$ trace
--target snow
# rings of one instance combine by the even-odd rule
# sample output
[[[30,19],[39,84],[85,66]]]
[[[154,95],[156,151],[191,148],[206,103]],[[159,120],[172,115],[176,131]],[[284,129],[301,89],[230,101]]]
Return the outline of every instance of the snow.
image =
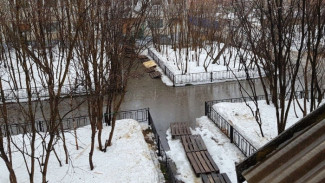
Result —
[[[79,150],[75,149],[75,139],[72,132],[65,132],[67,146],[69,150],[69,164],[64,164],[64,153],[61,140],[55,145],[55,149],[63,164],[60,168],[53,152],[50,157],[47,178],[50,182],[98,182],[132,182],[136,183],[141,182],[160,182],[159,175],[159,165],[155,164],[148,146],[144,139],[141,127],[137,121],[129,120],[117,120],[113,141],[113,145],[108,148],[106,153],[98,150],[97,141],[95,145],[95,150],[93,158],[95,169],[90,171],[88,160],[88,155],[90,148],[90,126],[86,126],[77,130]],[[22,156],[18,151],[13,152],[13,165],[19,182],[28,182],[29,179]],[[8,172],[3,161],[0,161],[0,182],[3,183],[9,182],[8,177]],[[37,150],[37,156],[41,156],[42,149],[40,145],[41,143],[40,136],[37,136],[36,144]],[[36,166],[35,175],[35,182],[41,182],[41,174],[38,166]],[[21,147],[23,138],[22,135],[13,136],[13,140]],[[109,132],[111,128],[105,126],[103,130],[103,140],[108,137]],[[24,140],[28,140],[26,136]]]
[[[187,159],[184,148],[183,147],[181,143],[180,139],[178,139],[172,140],[170,129],[166,132],[167,136],[166,138],[167,138],[170,149],[171,150],[166,152],[167,156],[171,158],[175,163],[177,170],[178,175],[176,177],[177,179],[182,181],[186,183],[197,183],[201,182],[201,179],[198,177],[196,177],[188,160]]]
[[[26,87],[26,75],[24,72],[21,61],[17,60],[16,55],[14,51],[5,51],[4,54],[6,59],[3,59],[0,63],[0,76],[5,94],[6,98],[9,102],[15,102],[17,97],[19,98],[21,102],[26,101],[27,96]],[[82,63],[78,60],[77,53],[73,52],[73,57],[70,62],[68,68],[67,76],[63,82],[63,86],[61,90],[61,96],[72,94],[83,94],[86,90],[84,86],[82,85],[84,78],[82,70]],[[48,98],[48,89],[47,91],[48,83],[48,76],[39,66],[33,59],[27,57],[26,62],[26,67],[28,68],[29,76],[31,80],[31,88],[33,97],[32,100],[35,100],[39,98],[44,99]],[[63,70],[67,67],[67,60],[66,55],[59,51],[59,47],[55,46],[50,50],[51,54],[46,55],[47,60],[41,60],[43,65],[49,65],[54,75],[54,90],[57,94],[59,82],[62,81],[64,74]],[[93,65],[89,64],[89,68],[90,72],[93,70],[92,66]],[[104,74],[109,74],[106,69]],[[38,54],[35,50],[35,55],[39,55]]]
[[[201,135],[204,142],[210,154],[220,170],[221,173],[226,173],[231,181],[233,183],[237,183],[237,177],[235,167],[235,163],[239,163],[243,161],[245,157],[237,147],[233,144],[232,144],[227,136],[223,134],[209,118],[205,116],[196,119],[198,127],[193,131],[193,134],[197,134]]]
[[[235,145],[231,143],[229,139],[214,125],[212,121],[205,116],[196,119],[198,127],[192,130],[192,134],[196,134],[201,135],[204,142],[210,154],[220,170],[221,173],[227,173],[228,176],[233,183],[237,182],[235,167],[235,163],[241,162],[245,157]],[[187,158],[183,147],[179,139],[171,140],[170,128],[167,132],[167,138],[170,149],[167,154],[175,163],[178,170],[178,174],[176,178],[184,182],[189,183],[197,183],[202,182],[200,177],[196,177],[189,162]]]
[[[221,42],[220,45],[206,46],[206,49],[200,48],[195,49],[190,47],[189,50],[183,49],[179,49],[173,50],[171,46],[161,46],[161,51],[159,52],[152,47],[148,49],[155,55],[155,59],[159,59],[163,69],[166,67],[175,77],[168,80],[163,76],[162,79],[165,84],[169,86],[173,79],[175,83],[175,86],[182,86],[188,84],[202,84],[214,82],[221,82],[229,80],[236,80],[235,76],[241,79],[246,78],[246,74],[244,70],[238,70],[243,67],[240,63],[240,59],[239,55],[241,55],[245,60],[249,61],[252,53],[241,50],[238,51],[236,48],[230,47],[226,48],[220,57],[216,64],[212,64],[213,60],[218,56],[219,50],[221,50],[224,45]],[[254,78],[258,76],[258,72],[252,69],[249,72],[250,76]],[[210,50],[216,50],[214,51],[209,54]],[[188,60],[187,64],[187,70],[186,67],[186,60]],[[162,71],[160,68],[160,72],[163,73]]]
[[[183,49],[174,51],[171,46],[166,46],[166,48],[163,48],[161,52],[156,51],[155,49],[151,49],[164,63],[170,70],[172,72],[175,74],[184,74],[185,70],[185,68],[181,68],[181,64],[185,66],[185,61],[188,56],[188,69],[187,73],[195,73],[206,72],[203,66],[204,66],[204,61],[205,59],[207,63],[212,62],[214,57],[219,53],[217,52],[214,53],[213,58],[210,57],[205,49],[198,49],[197,53],[199,54],[197,55],[195,54],[195,50],[191,49],[190,48],[187,55],[186,50],[187,49]],[[219,64],[210,64],[207,69],[207,72],[216,71],[223,71],[227,70],[227,68],[226,64],[229,60],[230,59],[230,68],[235,69],[235,68],[231,66],[233,65],[235,60],[234,58],[230,58],[230,53],[229,54],[230,49],[227,49],[224,54],[224,55],[220,57]],[[197,61],[195,60],[199,60],[199,65],[197,65]],[[221,44],[222,48],[223,44]],[[239,62],[237,59],[237,63]]]
[[[26,76],[22,67],[22,63],[17,60],[16,55],[13,51],[5,51],[6,57],[12,59],[5,59],[2,66],[0,64],[1,78],[5,89],[15,88],[13,84],[15,83],[14,80],[17,80],[18,88],[26,88]],[[59,72],[61,68],[65,68],[67,63],[65,58],[67,57],[58,51],[58,47],[54,47],[51,52],[54,58],[50,59],[50,54],[48,57],[49,61],[43,61],[43,63],[48,62],[49,67],[53,68],[55,83],[54,85],[57,86],[59,81],[59,79],[63,77],[63,73]],[[41,70],[35,62],[31,59],[27,59],[26,64],[29,71],[30,77],[35,80],[35,84],[33,80],[31,85],[37,87],[41,87],[47,84],[46,79],[47,77],[42,72],[38,72]],[[81,79],[76,77],[77,69],[78,69],[76,65],[74,65],[75,60],[71,60],[68,71],[68,75],[65,81],[66,85],[70,84],[74,85],[76,80],[78,80],[78,85]],[[8,68],[14,68],[14,73],[9,73],[12,71]],[[38,54],[35,52],[36,56]]]
[[[245,103],[227,103],[229,102],[218,103],[213,106],[213,109],[217,112],[226,120],[253,145],[257,149],[261,147],[274,138],[278,135],[277,129],[276,114],[275,108],[273,104],[267,105],[266,100],[259,100],[258,104],[260,111],[262,123],[262,127],[264,135],[264,137],[261,136],[260,130],[256,121],[250,110]],[[303,117],[303,115],[296,102],[294,104],[292,103],[289,111],[287,120],[286,129],[293,125]],[[256,108],[252,101],[247,103],[255,110]],[[298,100],[302,105],[303,99]],[[294,108],[296,108],[297,117],[296,115]],[[307,111],[309,111],[309,107],[307,107]],[[286,101],[286,107],[288,104]],[[306,105],[309,106],[309,104]],[[292,106],[295,105],[295,107]]]
[[[161,73],[161,81],[167,86],[173,86],[173,82],[168,78],[169,77],[165,75],[161,68],[157,66],[156,69],[158,71]]]

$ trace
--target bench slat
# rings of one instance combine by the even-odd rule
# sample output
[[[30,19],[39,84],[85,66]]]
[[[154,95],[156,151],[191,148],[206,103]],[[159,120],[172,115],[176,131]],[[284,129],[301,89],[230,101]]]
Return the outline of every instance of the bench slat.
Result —
[[[207,174],[203,174],[201,175],[202,181],[204,183],[210,183],[210,179],[209,181]],[[213,182],[212,181],[212,183],[213,183]]]
[[[217,174],[218,173],[211,173],[211,174],[213,178],[215,183],[221,183],[221,182]]]
[[[221,174],[217,174],[217,176],[218,176],[221,183],[226,183],[222,175]]]
[[[190,163],[192,166],[197,177],[200,172],[201,174],[201,171],[199,167],[196,162],[196,161],[193,156],[192,153],[187,153],[187,156],[190,162]]]
[[[186,136],[181,136],[181,139],[185,152],[190,152],[190,147],[188,146],[191,146],[187,143],[186,138]]]
[[[200,152],[195,152],[195,153],[197,156],[199,161],[202,166],[203,170],[203,172],[211,172],[212,171],[207,164],[209,162],[204,161],[204,160]]]
[[[219,169],[217,165],[215,163],[213,159],[209,153],[208,151],[202,151],[204,152],[206,156],[209,160],[211,163],[211,164],[214,168],[217,173],[219,173]]]
[[[206,162],[209,162],[208,165],[211,170],[214,170],[210,172],[215,172],[216,171],[212,164],[206,156],[205,152],[201,152],[202,156]]]
[[[195,151],[194,153],[190,153],[192,154],[196,164],[197,164],[200,169],[200,173],[204,173],[205,171],[202,165],[199,160],[199,159],[196,154]]]
[[[210,182],[213,183],[214,183],[214,180],[211,174],[208,174],[207,176]]]
[[[195,138],[196,137],[192,135],[191,137],[190,135],[190,139],[192,146],[193,144],[193,151],[199,151],[199,149],[196,142]]]
[[[223,173],[221,174],[223,178],[226,183],[231,183],[231,182],[227,174],[225,173]]]
[[[201,136],[199,134],[197,141],[200,145],[201,147],[201,149],[202,151],[206,151],[207,149],[203,140]]]

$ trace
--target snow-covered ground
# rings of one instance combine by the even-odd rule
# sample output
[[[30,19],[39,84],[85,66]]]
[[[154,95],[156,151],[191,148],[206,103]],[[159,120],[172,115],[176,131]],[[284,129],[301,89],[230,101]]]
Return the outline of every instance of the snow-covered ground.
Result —
[[[245,157],[235,145],[231,143],[229,139],[214,125],[212,121],[205,116],[196,119],[197,127],[193,130],[191,130],[193,134],[197,134],[201,135],[204,142],[210,154],[220,170],[221,173],[227,173],[230,179],[233,183],[237,182],[235,167],[235,163],[241,162]],[[170,149],[167,154],[175,163],[178,170],[178,179],[187,183],[197,183],[201,182],[201,178],[196,177],[188,160],[187,159],[184,149],[179,139],[173,140],[171,138],[170,129],[167,132],[167,138]]]
[[[223,46],[222,42],[219,47],[215,45],[204,48],[199,48],[195,49],[190,47],[188,51],[185,49],[179,49],[173,50],[171,46],[162,46],[160,53],[155,49],[151,47],[149,54],[156,61],[160,60],[159,66],[162,67],[159,71],[163,74],[165,74],[169,77],[162,76],[162,80],[166,85],[171,86],[169,85],[182,86],[188,84],[202,84],[214,82],[221,82],[230,80],[241,79],[246,79],[246,74],[241,63],[240,56],[248,63],[251,57],[250,52],[239,51],[232,47],[226,48],[216,63],[212,64],[213,61],[217,56],[219,52]],[[257,71],[249,67],[249,76],[253,78],[259,77]],[[212,48],[215,51],[211,51]],[[165,66],[167,68],[166,72]]]
[[[277,130],[277,122],[276,117],[275,108],[273,104],[267,105],[266,100],[258,101],[261,116],[263,133],[264,133],[264,137],[262,137],[260,132],[259,127],[255,120],[255,119],[250,110],[245,103],[228,103],[226,102],[222,103],[218,103],[213,106],[213,109],[217,112],[226,120],[250,142],[255,148],[259,148],[274,138],[278,135]],[[287,120],[286,129],[294,124],[303,117],[303,115],[296,101],[294,104],[292,103],[289,111]],[[247,103],[255,110],[256,108],[252,101]],[[302,105],[303,99],[298,100]],[[307,104],[307,111],[309,111],[309,104]]]
[[[2,80],[3,88],[8,89],[15,88],[14,84],[16,83],[18,86],[18,88],[26,88],[26,75],[24,72],[21,61],[18,61],[13,50],[9,52],[5,52],[7,59],[2,61],[3,62],[0,66],[0,75]],[[50,68],[51,66],[53,69],[55,81],[54,85],[57,86],[59,79],[63,78],[63,73],[61,70],[65,69],[66,65],[67,65],[66,56],[59,52],[58,48],[56,47],[51,50],[52,55],[52,59],[48,58],[49,60],[41,62],[45,65],[46,61]],[[36,62],[31,59],[26,59],[26,66],[29,71],[29,77],[31,77],[32,87],[41,87],[47,85],[46,80],[47,76],[40,72],[41,68],[36,64]],[[68,74],[64,84],[69,85],[73,85],[77,82],[79,84],[81,78],[77,78],[77,72],[79,65],[77,64],[77,60],[71,60],[69,67]]]
[[[93,182],[109,182],[113,183],[120,182],[130,182],[139,183],[145,182],[149,183],[156,182],[161,182],[159,165],[155,159],[144,139],[141,127],[137,121],[129,120],[121,120],[117,121],[115,133],[114,131],[113,145],[107,148],[107,152],[102,152],[97,149],[98,145],[95,143],[95,150],[93,158],[95,169],[90,171],[88,160],[88,155],[90,148],[90,126],[77,129],[78,142],[80,150],[76,150],[73,132],[65,132],[67,146],[69,150],[70,159],[68,164],[64,164],[64,152],[61,141],[55,145],[55,149],[63,164],[61,168],[53,152],[51,155],[48,170],[47,179],[51,182],[73,182],[78,183],[82,182],[86,183]],[[21,154],[12,147],[15,152],[13,154],[13,164],[17,178],[19,183],[29,182],[28,174]],[[9,182],[8,177],[8,172],[2,159],[0,162],[0,182],[5,183]],[[35,172],[35,182],[41,182],[41,174],[37,164]],[[20,146],[22,145],[22,135],[13,136],[13,141]],[[108,134],[111,128],[105,126],[103,130],[103,140],[108,137]],[[40,144],[41,142],[38,135],[36,142],[38,148],[37,153],[39,157],[42,150]]]
[[[81,94],[85,92],[85,88],[82,84],[84,79],[84,75],[82,71],[82,64],[79,60],[74,51],[74,56],[68,64],[66,53],[60,52],[58,47],[54,47],[51,49],[51,53],[46,56],[47,60],[41,59],[41,64],[48,66],[53,74],[54,80],[54,89],[56,93],[58,90],[59,82],[62,82],[64,74],[65,68],[68,67],[67,75],[63,82],[63,86],[61,90],[61,96],[72,94]],[[18,60],[14,51],[6,51],[4,53],[6,59],[0,60],[0,76],[2,83],[6,99],[10,102],[15,102],[16,98],[20,98],[22,102],[27,98],[26,83],[27,76],[24,70],[22,61]],[[48,81],[48,76],[40,66],[40,64],[37,64],[34,60],[30,58],[26,58],[26,67],[28,70],[28,75],[30,79],[31,84],[30,85],[32,92],[33,97],[35,100],[39,98],[44,99],[48,98]],[[92,66],[93,65],[89,64],[89,69],[92,73]],[[104,74],[108,74],[108,70],[104,70]],[[34,55],[37,55],[36,51]],[[105,64],[103,68],[106,68]]]
[[[162,47],[161,53],[154,49],[151,49],[164,63],[174,74],[185,74],[185,64],[188,59],[188,64],[187,73],[195,73],[206,72],[203,65],[207,66],[207,72],[218,71],[227,71],[227,65],[229,65],[229,68],[234,69],[238,68],[239,64],[239,58],[234,55],[236,54],[231,54],[231,52],[236,53],[234,52],[238,51],[231,47],[226,49],[220,58],[217,64],[212,64],[213,60],[219,52],[218,46],[214,45],[215,50],[212,54],[208,54],[209,48],[205,49],[201,48],[197,48],[197,51],[190,47],[188,53],[185,48],[178,50],[174,51],[171,46]],[[221,42],[220,49],[224,46]]]

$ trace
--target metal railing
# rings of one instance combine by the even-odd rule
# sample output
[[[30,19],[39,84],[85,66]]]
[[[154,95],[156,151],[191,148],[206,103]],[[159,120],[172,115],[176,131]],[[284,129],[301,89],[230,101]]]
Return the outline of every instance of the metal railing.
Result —
[[[234,143],[241,151],[247,158],[249,155],[257,150],[246,138],[242,135],[226,120],[216,111],[211,107],[209,111],[209,113],[207,113],[208,118],[230,139],[231,143]]]
[[[235,103],[239,103],[251,101],[255,100],[254,98],[250,97],[243,97],[239,98],[234,98],[218,100],[206,101],[205,104],[205,115],[214,122],[219,129],[231,140],[231,143],[234,143],[243,153],[247,157],[254,153],[257,149],[236,129],[226,120],[215,110],[214,111],[213,105],[219,103],[224,102]],[[305,96],[306,92],[308,93],[307,98],[310,98],[310,91],[297,91],[293,94],[295,98],[300,99],[305,98]],[[266,100],[266,99],[265,95],[258,95],[260,96],[255,96],[256,100]],[[288,92],[285,97],[287,101],[290,97],[290,93]],[[272,95],[268,95],[268,99],[270,100],[272,99]]]
[[[156,61],[157,65],[161,68],[166,76],[173,82],[173,86],[180,86],[188,84],[189,84],[211,83],[220,81],[229,80],[246,79],[247,77],[247,73],[243,70],[237,70],[239,69],[233,70],[218,71],[208,72],[191,73],[185,74],[175,74],[172,72],[170,70],[158,56],[149,48],[148,49],[148,54],[152,59]],[[255,78],[259,76],[257,70],[248,70],[249,75],[251,78]]]
[[[80,117],[69,118],[65,118],[61,120],[57,120],[57,124],[58,126],[62,125],[63,130],[73,130],[71,129],[82,127],[90,124],[89,119],[87,116],[78,116]],[[30,122],[26,122],[22,123],[12,123],[8,125],[8,130],[10,134],[11,135],[15,135],[32,132],[32,123]],[[47,123],[50,121],[38,120],[36,121],[35,122],[35,128],[37,132],[46,132],[48,128],[49,124]],[[6,125],[0,125],[0,128],[5,136],[7,135]],[[62,127],[58,127],[59,130]]]
[[[13,101],[17,100],[28,99],[28,95],[27,90],[26,88],[22,88],[18,89],[8,89],[4,90],[4,95],[6,100],[9,101]],[[83,95],[87,93],[86,88],[81,86],[82,85],[63,85],[61,89],[61,97],[69,96],[72,95],[74,96],[79,95]],[[40,98],[42,99],[45,98],[49,97],[48,88],[44,87],[33,87],[32,89],[31,87],[31,91],[32,97],[31,95],[32,100],[36,100]],[[58,87],[57,85],[54,89],[55,93],[56,92],[58,91]]]
[[[173,164],[173,161],[168,157],[164,148],[161,142],[161,138],[155,126],[154,122],[148,108],[148,113],[149,125],[150,125],[153,132],[155,139],[154,137],[158,150],[158,157],[159,155],[162,159],[161,158],[161,163],[163,163],[167,170],[168,178],[169,182],[174,183],[178,182],[176,178],[176,173],[174,169],[172,168]]]
[[[149,108],[145,108],[143,109],[132,110],[126,111],[122,111],[118,112],[117,117],[117,119],[133,119],[139,122],[147,122],[149,125],[149,116],[148,118],[149,112]]]

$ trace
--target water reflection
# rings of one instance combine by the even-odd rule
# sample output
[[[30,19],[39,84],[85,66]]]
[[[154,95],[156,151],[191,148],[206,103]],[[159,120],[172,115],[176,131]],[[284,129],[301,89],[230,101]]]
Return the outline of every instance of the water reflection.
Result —
[[[128,92],[122,105],[122,110],[142,108],[149,107],[157,127],[163,135],[171,122],[182,122],[180,121],[189,122],[193,127],[195,124],[195,119],[204,115],[204,101],[212,100],[241,97],[238,82],[226,82],[210,84],[181,87],[169,87],[167,86],[159,80],[154,80],[145,74],[143,77],[131,80],[128,88]],[[248,88],[247,82],[242,81],[243,87]],[[262,95],[262,89],[261,87],[257,89]],[[258,83],[257,86],[261,86]]]

